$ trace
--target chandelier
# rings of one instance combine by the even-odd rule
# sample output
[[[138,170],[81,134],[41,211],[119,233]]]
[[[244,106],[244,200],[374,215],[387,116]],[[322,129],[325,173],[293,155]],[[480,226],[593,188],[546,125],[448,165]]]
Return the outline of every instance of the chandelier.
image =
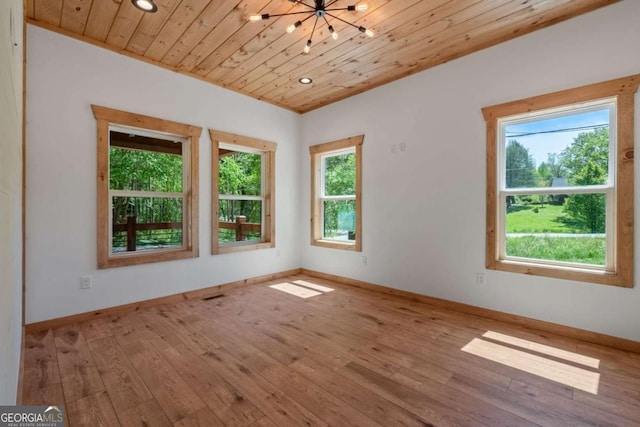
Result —
[[[333,14],[332,12],[341,11],[367,11],[367,4],[350,5],[345,7],[331,7],[340,0],[314,0],[314,5],[309,4],[305,1],[301,0],[288,0],[292,3],[299,4],[305,6],[308,10],[278,14],[259,14],[250,16],[249,21],[254,22],[263,20],[267,20],[272,17],[308,14],[308,16],[287,27],[287,33],[291,33],[309,19],[315,16],[315,20],[312,31],[302,52],[308,54],[311,48],[313,36],[319,20],[324,20],[328,30],[334,40],[337,40],[338,34],[334,27],[329,22],[327,16],[357,29],[369,37],[373,37],[375,32],[364,27],[353,24]]]

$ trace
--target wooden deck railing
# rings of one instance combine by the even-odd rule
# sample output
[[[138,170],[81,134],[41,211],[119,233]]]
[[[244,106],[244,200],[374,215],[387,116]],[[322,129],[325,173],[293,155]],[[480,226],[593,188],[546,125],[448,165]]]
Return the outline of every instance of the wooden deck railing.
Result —
[[[136,237],[137,231],[159,230],[168,229],[182,229],[182,222],[143,223],[137,223],[137,216],[128,216],[125,224],[113,224],[113,233],[120,232],[126,232],[127,251],[136,251]],[[246,223],[246,216],[236,216],[236,221],[232,222],[219,221],[219,228],[224,229],[235,230],[236,241],[242,241],[246,240],[246,235],[251,232],[256,233],[261,233],[261,224],[257,223]]]
[[[219,221],[219,228],[224,229],[235,230],[236,241],[242,241],[246,240],[246,234],[250,232],[259,233],[261,232],[261,224],[257,223],[246,223],[246,216],[236,216],[236,222],[227,222]]]

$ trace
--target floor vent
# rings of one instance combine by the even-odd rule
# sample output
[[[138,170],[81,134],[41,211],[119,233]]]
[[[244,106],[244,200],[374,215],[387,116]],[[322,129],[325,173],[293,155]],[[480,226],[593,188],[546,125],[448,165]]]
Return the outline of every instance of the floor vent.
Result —
[[[216,294],[218,295],[213,295],[202,298],[203,301],[207,301],[223,297],[226,296],[223,294]]]

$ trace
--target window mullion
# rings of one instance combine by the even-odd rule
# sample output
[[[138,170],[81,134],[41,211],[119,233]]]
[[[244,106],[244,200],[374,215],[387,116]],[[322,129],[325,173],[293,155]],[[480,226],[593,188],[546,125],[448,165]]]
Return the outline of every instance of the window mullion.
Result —
[[[615,270],[616,261],[617,231],[616,220],[617,216],[616,211],[616,192],[614,188],[612,188],[606,192],[606,199],[605,203],[606,207],[605,218],[606,248],[606,255],[605,268],[612,271]]]
[[[355,200],[357,196],[353,195],[335,195],[333,196],[327,196],[321,197],[319,198],[323,201],[338,200],[336,201],[343,200]]]
[[[243,201],[241,200],[258,201],[262,200],[265,198],[261,195],[254,196],[252,195],[241,195],[223,194],[219,194],[218,198],[221,200],[232,200]]]
[[[570,194],[603,194],[610,190],[614,186],[606,184],[608,185],[590,185],[566,187],[547,187],[525,188],[517,188],[503,189],[499,190],[504,194],[513,196],[524,195],[547,195]]]
[[[496,251],[497,253],[492,255],[498,257],[498,259],[506,259],[506,195],[501,191],[497,191],[497,203],[496,210],[497,214],[496,217],[497,221],[496,228],[497,226],[496,234],[497,244]]]
[[[148,191],[126,190],[109,190],[110,197],[125,197],[148,198],[185,198],[185,193],[169,192],[158,192]]]

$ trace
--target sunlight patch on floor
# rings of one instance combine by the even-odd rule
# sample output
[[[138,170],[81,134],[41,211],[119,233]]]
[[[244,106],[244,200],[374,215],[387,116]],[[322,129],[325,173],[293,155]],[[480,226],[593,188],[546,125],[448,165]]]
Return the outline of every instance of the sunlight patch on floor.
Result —
[[[334,290],[335,289],[331,288],[306,281],[302,280],[296,280],[292,282],[292,283],[306,287],[312,289],[326,293],[326,292],[330,292]]]
[[[489,331],[482,335],[485,337],[497,341],[503,342],[515,346],[541,353],[575,363],[597,369],[599,368],[599,360],[594,358],[548,346],[530,341],[491,331]]]
[[[474,339],[463,347],[462,351],[550,380],[593,394],[598,394],[600,374],[595,372],[537,355],[505,346],[478,338]]]
[[[302,298],[309,298],[333,291],[335,289],[302,280],[296,280],[292,282],[285,282],[268,286],[271,288],[296,296]]]
[[[309,289],[305,287],[286,282],[268,286],[268,287],[296,296],[302,298],[308,298],[313,297],[318,295],[322,295],[322,293]]]
[[[268,287],[302,298],[309,298],[314,297],[317,295],[322,295],[322,292],[317,292],[305,287],[296,285],[292,283],[285,282],[283,283],[279,283],[275,285],[271,285]]]

